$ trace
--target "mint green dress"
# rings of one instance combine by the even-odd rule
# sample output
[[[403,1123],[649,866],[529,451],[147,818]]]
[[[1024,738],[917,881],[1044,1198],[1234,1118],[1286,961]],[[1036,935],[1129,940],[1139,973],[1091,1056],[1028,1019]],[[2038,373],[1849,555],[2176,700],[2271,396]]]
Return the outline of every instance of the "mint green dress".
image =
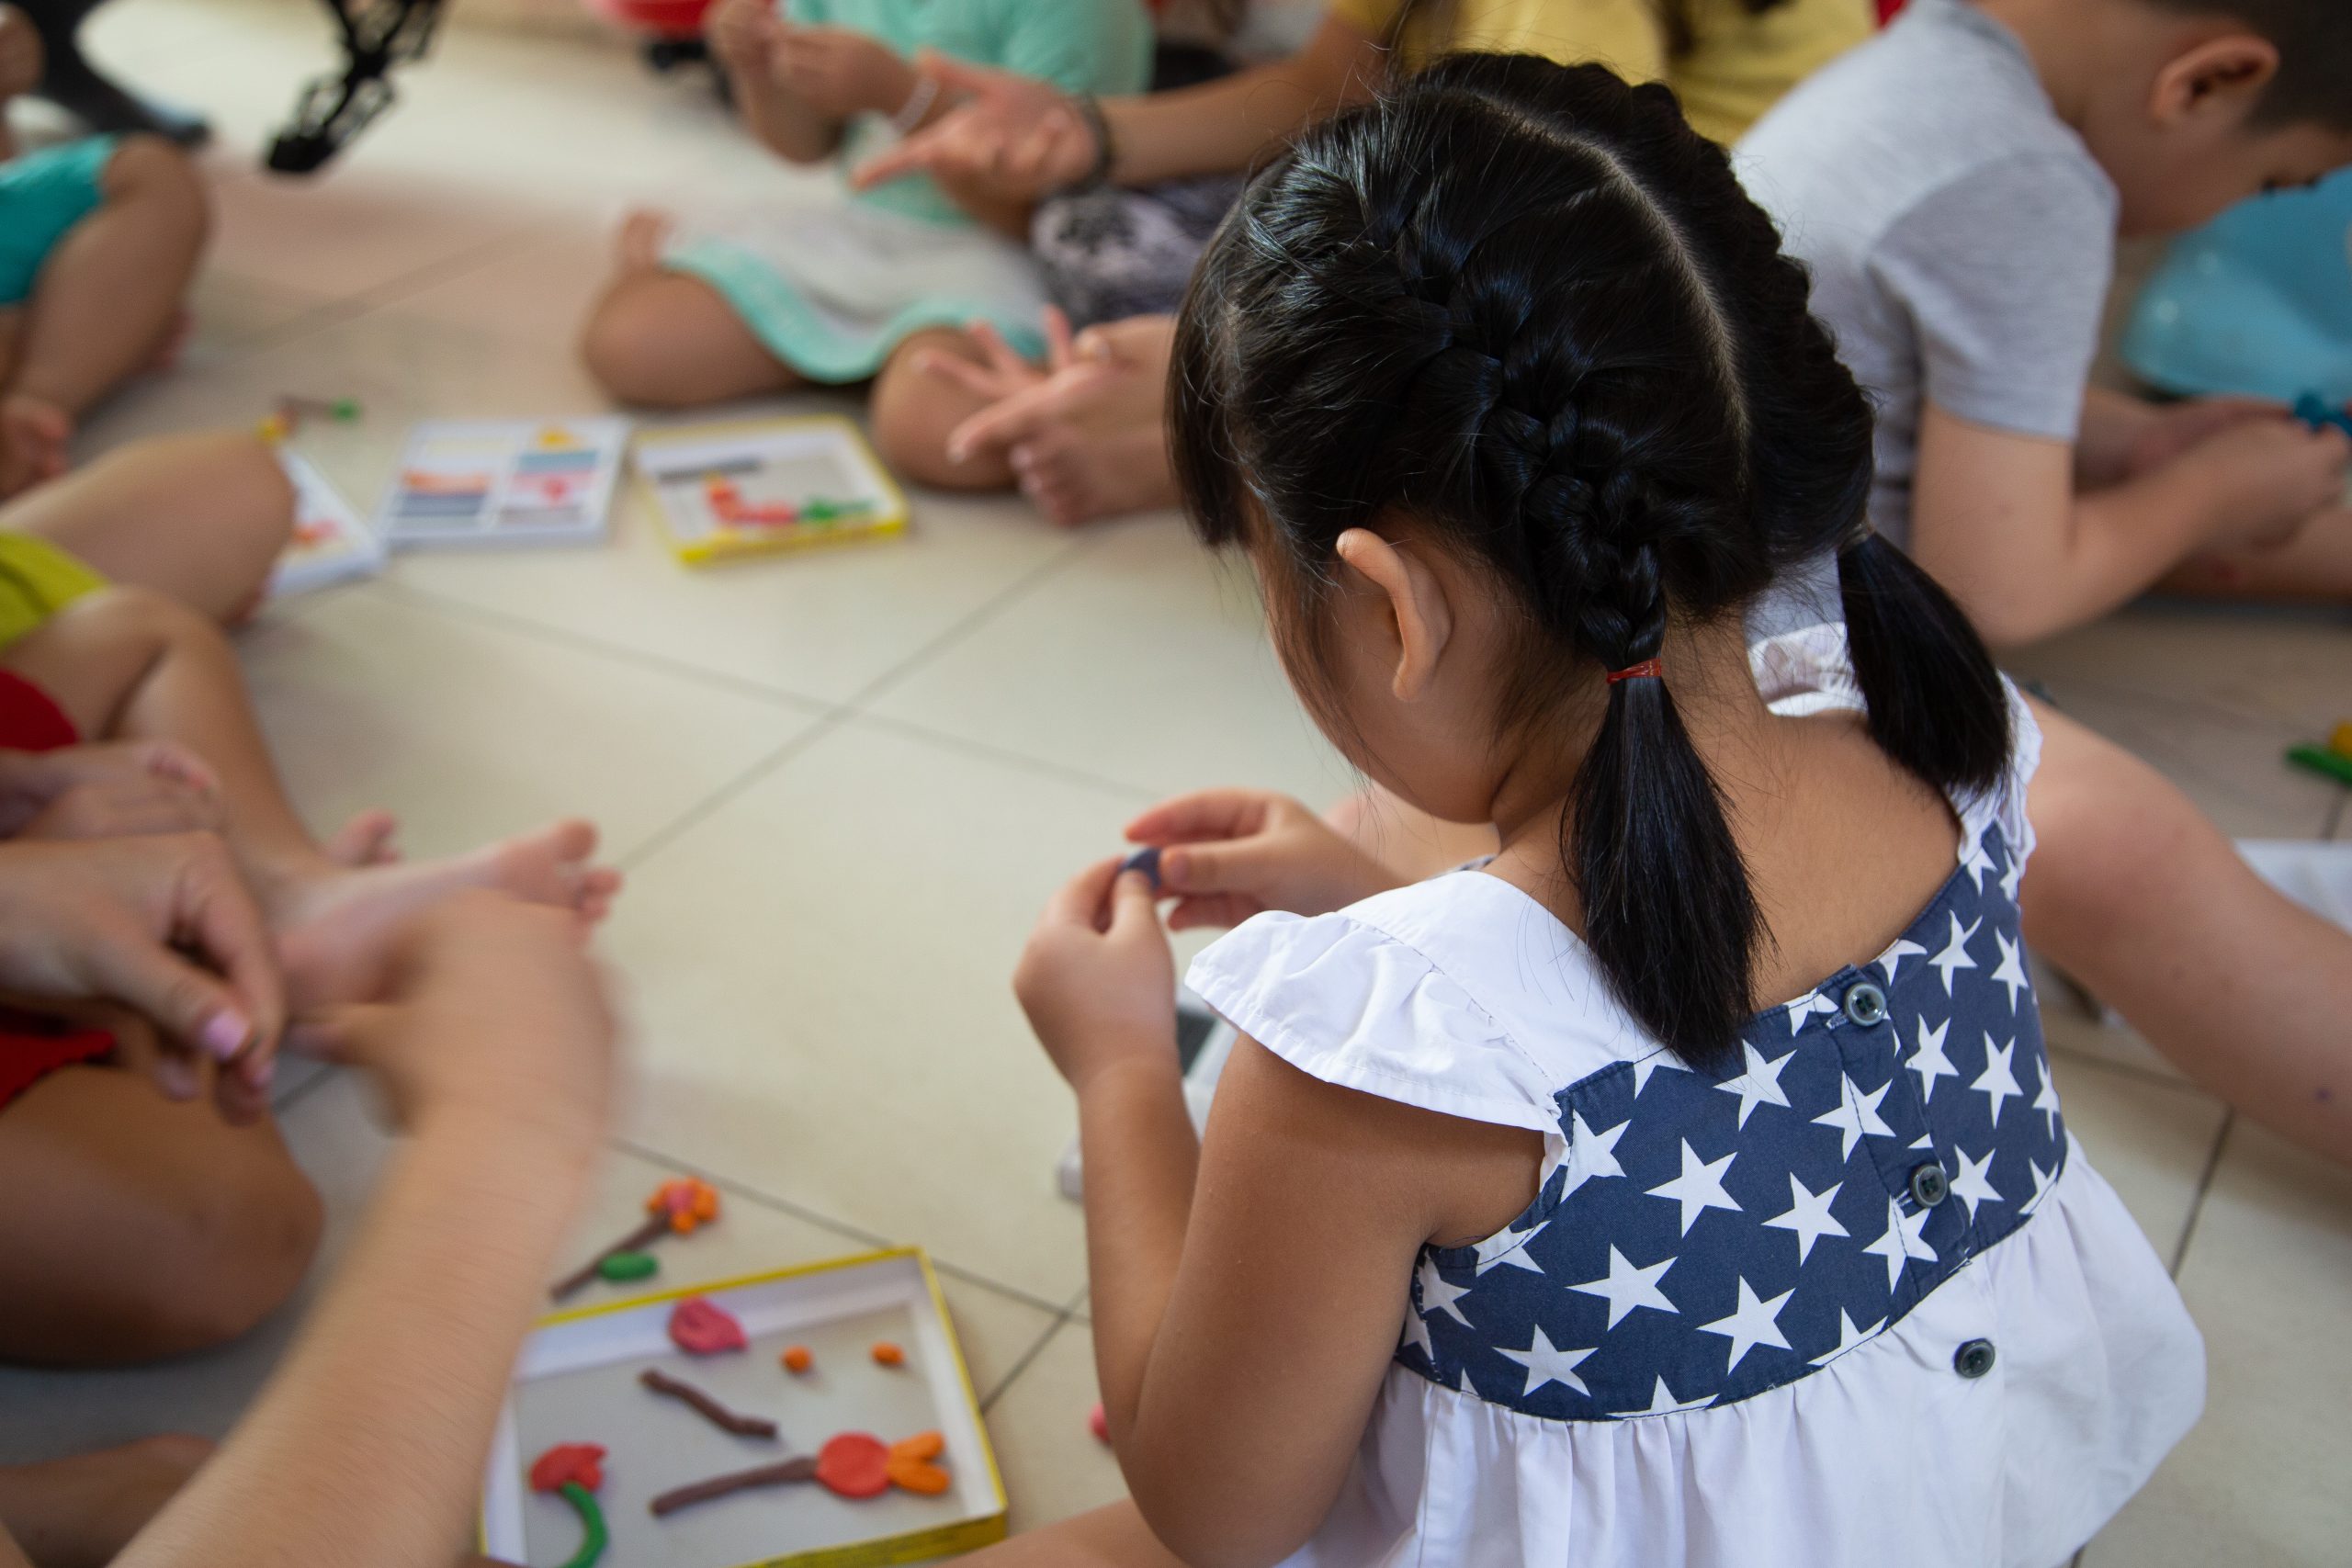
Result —
[[[849,189],[845,174],[890,142],[888,118],[875,113],[852,120],[834,161],[837,185],[824,203],[713,214],[682,213],[663,254],[664,266],[702,278],[722,295],[775,357],[809,380],[839,384],[871,378],[900,342],[925,328],[988,321],[1024,354],[1040,354],[1039,312],[1047,297],[1029,250],[966,217],[927,176],[910,176],[861,194]],[[1110,96],[1140,92],[1148,85],[1152,33],[1139,0],[782,0],[781,14],[797,24],[844,26],[876,38],[910,58],[921,48],[1050,82],[1065,90]]]

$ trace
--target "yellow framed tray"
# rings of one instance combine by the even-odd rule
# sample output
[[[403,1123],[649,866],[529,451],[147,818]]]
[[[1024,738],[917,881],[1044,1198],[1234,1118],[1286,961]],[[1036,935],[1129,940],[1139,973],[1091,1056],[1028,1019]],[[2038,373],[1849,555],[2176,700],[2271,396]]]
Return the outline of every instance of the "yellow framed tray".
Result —
[[[487,1555],[535,1568],[560,1568],[581,1546],[582,1518],[561,1495],[532,1492],[526,1478],[535,1457],[558,1443],[594,1443],[606,1450],[597,1500],[610,1536],[604,1568],[845,1568],[918,1561],[989,1545],[1005,1536],[1006,1496],[964,1359],[932,1266],[920,1248],[899,1248],[651,1294],[555,1314],[538,1324],[520,1355],[490,1452],[480,1541]],[[648,1508],[653,1496],[707,1478],[816,1453],[831,1436],[858,1430],[893,1442],[930,1429],[943,1434],[950,1489],[933,1497],[894,1488],[873,1499],[842,1498],[813,1482],[756,1488],[657,1517]],[[672,1310],[691,1296],[719,1305],[741,1324],[749,1348],[698,1357],[680,1350],[667,1334]],[[637,1381],[648,1367],[687,1381],[735,1412],[774,1419],[781,1430],[774,1439],[733,1435]],[[796,1376],[779,1363],[781,1350],[796,1344],[812,1351],[811,1368]],[[900,1365],[879,1365],[869,1352],[883,1340],[903,1348]]]
[[[910,517],[906,499],[853,422],[834,414],[666,426],[639,433],[631,450],[638,484],[673,553],[689,565],[881,538],[902,534]]]

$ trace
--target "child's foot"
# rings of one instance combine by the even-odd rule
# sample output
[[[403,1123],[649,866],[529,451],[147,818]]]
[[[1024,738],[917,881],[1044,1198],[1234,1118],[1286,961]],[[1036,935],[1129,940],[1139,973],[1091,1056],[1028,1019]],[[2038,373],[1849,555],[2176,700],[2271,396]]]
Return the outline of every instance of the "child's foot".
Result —
[[[66,1459],[0,1469],[0,1525],[39,1568],[102,1568],[113,1561],[186,1483],[211,1452],[212,1445],[200,1438],[168,1434]]]
[[[405,920],[455,892],[471,888],[496,889],[526,900],[573,908],[587,923],[602,919],[620,886],[619,873],[589,863],[596,844],[596,829],[585,820],[569,819],[457,856],[403,863],[358,865],[295,879],[267,901],[294,1012],[370,999],[380,990],[391,936]]]
[[[402,858],[392,841],[397,829],[397,818],[388,810],[377,808],[358,812],[328,840],[323,847],[327,858],[342,867],[356,868],[396,863]]]
[[[1020,490],[1049,522],[1067,528],[1096,520],[1175,504],[1176,497],[1163,434],[1157,428],[1091,428],[1056,423],[1012,448],[1009,456]]]
[[[31,486],[62,474],[68,467],[68,447],[74,430],[72,416],[48,400],[17,392],[0,400],[0,499],[13,495]]]
[[[625,275],[658,270],[673,222],[669,214],[650,209],[639,209],[628,214],[619,229],[615,255],[619,272]]]

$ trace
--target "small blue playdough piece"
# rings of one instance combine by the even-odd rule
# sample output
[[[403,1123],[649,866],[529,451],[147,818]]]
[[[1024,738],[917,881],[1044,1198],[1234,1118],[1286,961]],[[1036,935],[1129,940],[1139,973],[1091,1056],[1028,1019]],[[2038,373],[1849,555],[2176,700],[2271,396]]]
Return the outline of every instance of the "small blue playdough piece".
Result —
[[[1147,877],[1153,891],[1158,893],[1162,886],[1160,868],[1161,849],[1157,846],[1148,846],[1131,852],[1122,863],[1121,871],[1138,871]]]
[[[2314,430],[2334,426],[2352,436],[2352,411],[2332,405],[2318,391],[2304,391],[2295,401],[2293,412],[2296,418]]]

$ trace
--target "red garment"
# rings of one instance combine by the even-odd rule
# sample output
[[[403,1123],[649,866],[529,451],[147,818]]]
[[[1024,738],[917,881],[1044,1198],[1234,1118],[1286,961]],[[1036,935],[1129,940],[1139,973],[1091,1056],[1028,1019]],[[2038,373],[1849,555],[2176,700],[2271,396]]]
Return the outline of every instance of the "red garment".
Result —
[[[0,1111],[52,1070],[107,1055],[116,1043],[109,1032],[0,1008]],[[0,750],[42,751],[76,744],[81,739],[72,720],[42,689],[13,673],[0,669]]]

